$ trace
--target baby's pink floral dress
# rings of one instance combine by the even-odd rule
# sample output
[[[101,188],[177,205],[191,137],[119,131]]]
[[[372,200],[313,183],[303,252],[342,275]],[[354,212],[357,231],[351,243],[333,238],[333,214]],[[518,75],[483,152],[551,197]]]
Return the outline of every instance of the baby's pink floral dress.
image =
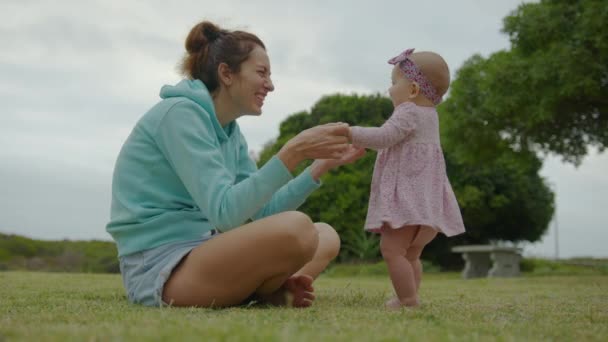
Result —
[[[390,118],[380,127],[351,127],[353,145],[378,150],[372,179],[371,190],[365,229],[369,231],[379,232],[385,224],[392,228],[398,228],[408,225],[425,225],[430,226],[448,236],[464,233],[465,229],[457,201],[447,177],[444,156],[440,145],[438,115],[435,107],[423,107],[407,102],[396,107]]]

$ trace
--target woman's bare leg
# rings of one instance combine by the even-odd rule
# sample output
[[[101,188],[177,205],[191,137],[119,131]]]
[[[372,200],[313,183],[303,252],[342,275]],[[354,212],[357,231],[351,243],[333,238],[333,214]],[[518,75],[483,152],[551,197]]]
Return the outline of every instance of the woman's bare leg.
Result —
[[[288,304],[290,300],[293,300],[292,304],[299,304],[294,300],[303,296],[302,292],[308,292],[312,293],[314,290],[312,283],[318,276],[339,253],[340,245],[340,240],[338,235],[332,227],[325,223],[314,223],[315,227],[319,235],[319,243],[312,260],[305,265],[295,274],[286,280],[282,287],[285,291],[280,290],[268,295],[256,297],[272,304]],[[312,301],[314,296],[303,299]],[[287,295],[283,292],[290,292]]]
[[[287,290],[297,293],[297,306],[307,306],[314,298],[310,284],[312,280],[303,275],[291,276],[312,260],[319,246],[319,233],[309,217],[302,213],[293,211],[282,213],[246,224],[216,237],[195,248],[174,271],[165,285],[163,293],[163,301],[179,306],[225,307],[239,304],[253,293],[262,297]]]
[[[325,223],[315,223],[314,225],[318,232],[319,240],[318,246],[312,260],[297,272],[296,275],[307,275],[315,279],[323,272],[331,261],[338,255],[340,248],[340,238],[334,229],[329,225]]]

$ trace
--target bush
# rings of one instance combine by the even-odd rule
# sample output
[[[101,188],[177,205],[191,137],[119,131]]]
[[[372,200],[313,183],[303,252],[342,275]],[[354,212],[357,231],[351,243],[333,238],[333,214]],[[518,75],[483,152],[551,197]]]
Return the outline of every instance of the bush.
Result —
[[[384,261],[373,263],[343,263],[331,265],[323,274],[332,277],[342,277],[365,276],[384,276],[388,277],[388,271]],[[433,264],[430,261],[422,260],[423,270],[424,273],[437,273],[441,271],[440,267]]]
[[[56,241],[45,241],[35,240],[20,236],[0,234],[0,270],[35,270],[57,272],[80,272],[103,273],[119,273],[116,244],[109,241],[73,241],[68,240]]]
[[[520,262],[521,271],[530,275],[608,275],[608,260],[602,259],[584,259],[552,260],[536,258],[525,258]]]

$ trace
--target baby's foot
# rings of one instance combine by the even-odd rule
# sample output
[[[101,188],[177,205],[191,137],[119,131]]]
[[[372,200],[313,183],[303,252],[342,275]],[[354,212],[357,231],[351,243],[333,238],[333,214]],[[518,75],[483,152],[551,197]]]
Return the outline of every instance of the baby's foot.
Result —
[[[402,301],[397,298],[398,297],[394,297],[385,302],[385,308],[391,310],[399,310],[404,307],[414,308],[419,306],[420,304],[418,298],[408,299]]]
[[[394,297],[385,302],[385,308],[392,310],[396,310],[401,308],[403,306],[397,297]]]

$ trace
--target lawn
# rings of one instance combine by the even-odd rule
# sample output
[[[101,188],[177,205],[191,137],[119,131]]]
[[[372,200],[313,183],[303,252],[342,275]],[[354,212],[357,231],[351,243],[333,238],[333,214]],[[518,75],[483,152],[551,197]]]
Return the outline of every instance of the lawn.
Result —
[[[423,304],[421,309],[386,312],[381,303],[392,293],[388,279],[382,276],[342,276],[330,273],[321,277],[316,284],[317,300],[311,309],[254,307],[217,310],[186,308],[148,308],[127,304],[119,275],[22,272],[0,272],[0,341],[26,340],[35,341],[179,340],[274,341],[399,341],[406,340],[429,341],[515,341],[530,340],[599,341],[608,336],[608,275],[522,277],[513,279],[492,279],[462,280],[457,273],[426,274],[421,291]]]

